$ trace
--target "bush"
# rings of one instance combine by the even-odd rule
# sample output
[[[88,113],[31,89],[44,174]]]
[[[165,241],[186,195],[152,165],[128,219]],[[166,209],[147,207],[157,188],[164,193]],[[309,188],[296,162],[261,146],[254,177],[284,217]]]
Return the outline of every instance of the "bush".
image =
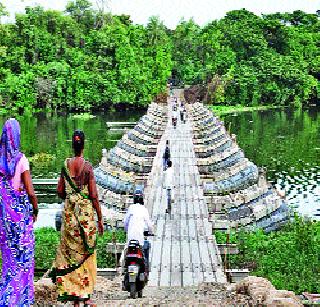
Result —
[[[277,289],[286,289],[299,293],[306,291],[313,293],[320,293],[320,222],[306,221],[296,216],[294,220],[281,230],[267,234],[260,230],[253,232],[248,232],[240,231],[237,236],[237,240],[239,247],[239,255],[229,255],[231,267],[243,268],[246,267],[253,269],[252,275],[264,277],[270,280]]]

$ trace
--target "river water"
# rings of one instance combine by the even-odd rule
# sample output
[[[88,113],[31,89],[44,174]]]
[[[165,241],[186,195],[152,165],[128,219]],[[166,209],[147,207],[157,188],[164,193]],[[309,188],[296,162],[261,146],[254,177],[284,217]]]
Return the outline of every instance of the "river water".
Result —
[[[290,206],[295,207],[298,212],[320,220],[320,108],[312,108],[305,110],[292,109],[259,111],[238,113],[221,116],[225,122],[226,128],[236,135],[239,146],[244,150],[246,156],[257,165],[266,167],[268,178],[278,188],[286,191],[288,201]],[[145,113],[141,111],[116,113],[96,114],[92,117],[88,116],[38,114],[31,117],[24,116],[18,118],[21,124],[22,136],[21,135],[22,149],[31,162],[33,178],[57,178],[65,158],[71,155],[71,140],[72,132],[76,129],[81,129],[85,132],[86,138],[85,157],[91,161],[93,165],[97,165],[100,161],[103,148],[111,148],[122,135],[123,131],[107,131],[106,126],[106,121],[136,121]],[[37,227],[48,226],[54,226],[54,218],[58,205],[52,204],[47,209],[40,209]],[[50,199],[50,203],[58,203],[59,199],[55,197]],[[0,116],[0,127],[6,119]],[[40,201],[48,203],[48,199],[40,197]]]
[[[224,117],[227,128],[231,124],[231,132],[237,135],[238,144],[244,151],[246,156],[257,165],[266,167],[268,179],[279,189],[285,190],[289,205],[295,208],[300,214],[310,216],[320,221],[320,108],[311,108],[306,110],[291,109],[248,112],[228,115]]]

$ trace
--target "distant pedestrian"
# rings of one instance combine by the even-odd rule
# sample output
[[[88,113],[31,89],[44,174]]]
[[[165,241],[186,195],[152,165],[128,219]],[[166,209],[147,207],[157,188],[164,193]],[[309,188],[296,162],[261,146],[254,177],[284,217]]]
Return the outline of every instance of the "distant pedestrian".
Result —
[[[166,143],[166,145],[163,156],[163,170],[165,171],[167,168],[167,164],[170,159],[171,153],[170,154],[169,140],[167,140]]]
[[[173,193],[173,172],[172,161],[168,161],[167,164],[167,168],[165,172],[164,173],[164,186],[167,192],[167,206],[166,213],[171,213],[171,204]]]
[[[185,113],[184,115],[185,109],[183,104],[181,104],[179,108],[180,114],[180,119],[182,123],[185,123],[184,117]]]
[[[175,107],[173,111],[172,112],[172,124],[174,127],[175,128],[176,128],[177,120],[178,115],[176,107]]]
[[[33,223],[36,221],[38,212],[38,204],[33,187],[29,167],[29,163],[26,157],[20,150],[20,126],[18,121],[14,119],[8,119],[4,125],[0,142],[0,206],[1,210],[0,219],[0,244],[2,260],[2,280],[0,283],[0,306],[31,306],[34,302],[34,255],[35,241],[33,229]]]

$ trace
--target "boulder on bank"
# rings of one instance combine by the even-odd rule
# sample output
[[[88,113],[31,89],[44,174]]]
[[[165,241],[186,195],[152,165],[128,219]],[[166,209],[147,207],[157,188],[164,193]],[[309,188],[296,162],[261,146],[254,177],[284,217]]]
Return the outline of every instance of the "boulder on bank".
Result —
[[[286,307],[303,306],[300,300],[296,297],[295,293],[291,291],[281,290],[276,290],[274,286],[267,279],[260,277],[252,276],[248,276],[238,283],[235,286],[236,293],[240,293],[242,294],[249,295],[252,299],[253,304],[256,305],[273,306]]]
[[[266,301],[265,300],[265,304],[267,307],[276,306],[292,307],[295,306],[304,306],[301,302],[296,296],[294,292],[285,290],[273,290],[269,292],[269,295]]]
[[[51,278],[47,278],[43,277],[41,279],[34,283],[35,297],[35,302],[38,303],[38,302],[45,303],[43,302],[53,305],[57,304],[57,298],[56,285],[52,282]]]

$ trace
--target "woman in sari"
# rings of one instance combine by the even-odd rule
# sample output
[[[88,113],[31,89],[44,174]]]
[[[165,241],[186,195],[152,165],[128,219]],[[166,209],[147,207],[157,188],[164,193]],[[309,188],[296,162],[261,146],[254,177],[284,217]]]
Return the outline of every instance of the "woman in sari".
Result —
[[[34,302],[34,288],[33,284],[34,270],[34,246],[35,242],[33,230],[33,224],[36,220],[38,211],[37,200],[34,191],[30,174],[28,161],[24,154],[20,152],[20,124],[14,119],[8,119],[3,127],[0,145],[0,241],[2,260],[2,279],[0,283],[0,306],[31,306]]]
[[[84,301],[85,306],[90,304],[90,296],[93,292],[96,281],[96,253],[95,249],[97,232],[94,211],[96,211],[98,218],[98,229],[101,236],[103,233],[103,227],[101,211],[99,204],[97,190],[92,165],[83,158],[83,153],[85,136],[82,131],[76,130],[73,135],[72,142],[75,155],[72,159],[66,159],[58,185],[58,195],[65,201],[61,233],[61,240],[57,250],[57,254],[50,275],[57,286],[58,300],[63,301],[74,301],[74,306],[80,306],[80,301]]]

